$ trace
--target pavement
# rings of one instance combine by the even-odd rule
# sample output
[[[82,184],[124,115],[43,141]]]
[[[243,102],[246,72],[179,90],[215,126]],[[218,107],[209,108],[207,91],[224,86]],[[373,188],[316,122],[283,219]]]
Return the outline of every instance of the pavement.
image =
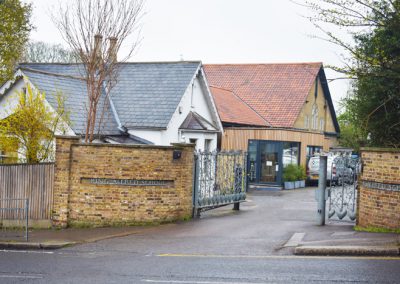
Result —
[[[115,227],[93,228],[78,228],[56,229],[29,229],[29,240],[27,243],[24,236],[25,231],[18,231],[6,230],[0,231],[0,249],[57,249],[78,244],[89,243],[109,239],[127,236],[134,234],[141,233],[153,230],[157,228],[157,226],[138,226],[134,227]]]
[[[60,230],[51,229],[31,230],[29,234],[29,242],[24,242],[21,231],[18,238],[12,237],[16,232],[0,231],[0,249],[56,249],[79,244],[99,242],[103,240],[128,237],[125,239],[135,245],[146,242],[146,246],[158,247],[160,251],[167,251],[174,247],[173,254],[236,255],[244,255],[251,251],[252,255],[260,256],[265,255],[324,255],[373,256],[385,256],[398,257],[400,253],[400,234],[388,233],[374,233],[354,231],[354,223],[349,221],[328,220],[325,226],[316,226],[316,203],[314,199],[314,188],[278,191],[258,190],[249,192],[247,202],[241,204],[241,210],[236,212],[229,206],[202,213],[202,217],[198,220],[155,226],[127,227],[89,228],[71,228]],[[203,245],[206,240],[208,245]]]

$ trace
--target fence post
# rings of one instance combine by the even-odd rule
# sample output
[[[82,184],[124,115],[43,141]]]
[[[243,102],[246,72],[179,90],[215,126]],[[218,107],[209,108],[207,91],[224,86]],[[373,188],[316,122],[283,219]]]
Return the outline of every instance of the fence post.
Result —
[[[327,156],[322,156],[321,154],[319,161],[319,178],[318,182],[317,199],[318,204],[317,208],[317,212],[318,224],[322,226],[325,225],[325,206],[326,208],[325,194],[327,178]]]
[[[29,231],[29,205],[29,201],[28,197],[25,201],[25,209],[26,225],[26,242],[30,241],[29,240],[29,235],[28,237]]]

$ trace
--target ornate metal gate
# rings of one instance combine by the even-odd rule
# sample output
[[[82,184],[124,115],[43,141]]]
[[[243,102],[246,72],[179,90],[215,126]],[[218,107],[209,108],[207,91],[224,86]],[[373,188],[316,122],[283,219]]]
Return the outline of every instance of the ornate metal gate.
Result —
[[[328,193],[329,198],[328,201],[328,218],[330,219],[347,220],[353,221],[356,219],[357,201],[357,194],[358,180],[360,173],[361,166],[359,158],[352,158],[348,156],[339,156],[334,159],[330,167],[330,174],[328,168],[328,176],[330,176],[330,185]]]
[[[195,153],[194,197],[193,195],[194,212],[194,216],[198,217],[201,211],[208,210],[230,204],[235,204],[235,209],[238,209],[238,204],[245,200],[246,196],[247,174],[246,176],[247,154],[241,151],[219,152],[202,152],[200,151]]]

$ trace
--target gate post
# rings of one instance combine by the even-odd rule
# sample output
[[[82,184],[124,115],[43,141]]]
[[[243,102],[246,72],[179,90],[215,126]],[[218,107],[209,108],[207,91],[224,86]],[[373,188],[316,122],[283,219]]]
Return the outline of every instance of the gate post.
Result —
[[[199,186],[199,172],[200,160],[198,155],[195,151],[194,156],[194,165],[193,169],[194,173],[193,175],[194,179],[193,184],[193,210],[192,217],[195,218],[199,218],[200,216],[200,211],[198,207],[198,202]]]
[[[244,180],[245,184],[245,193],[247,193],[249,188],[249,171],[250,167],[249,162],[250,160],[248,156],[249,156],[248,152],[245,152],[244,157],[245,176]]]
[[[317,213],[318,225],[322,225],[321,226],[325,225],[325,206],[326,208],[325,194],[327,179],[327,156],[320,156],[319,163],[319,176],[317,194],[317,200],[318,204],[317,209]]]

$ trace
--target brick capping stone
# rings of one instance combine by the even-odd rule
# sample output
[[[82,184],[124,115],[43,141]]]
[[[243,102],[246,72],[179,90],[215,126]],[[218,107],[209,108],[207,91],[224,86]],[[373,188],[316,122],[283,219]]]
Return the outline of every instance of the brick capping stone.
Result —
[[[398,148],[386,148],[370,147],[362,147],[359,149],[363,152],[389,152],[400,153],[400,149]]]
[[[60,139],[69,139],[76,140],[80,140],[81,138],[80,136],[72,135],[55,135],[56,140],[57,138]]]
[[[189,218],[192,213],[194,144],[175,144],[171,146],[145,145],[129,145],[98,143],[81,143],[79,137],[56,136],[56,157],[52,222],[54,227],[66,227],[70,225],[101,226],[168,222],[171,221]],[[173,150],[180,150],[182,154],[180,159],[173,160]]]

